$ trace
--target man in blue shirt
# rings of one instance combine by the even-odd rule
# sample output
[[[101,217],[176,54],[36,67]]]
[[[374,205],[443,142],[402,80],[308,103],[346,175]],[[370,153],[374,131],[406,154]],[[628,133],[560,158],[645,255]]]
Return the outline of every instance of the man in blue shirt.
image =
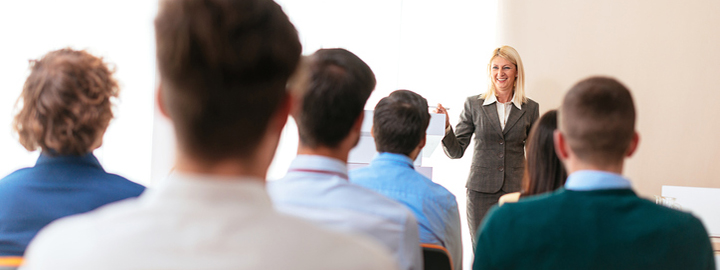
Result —
[[[420,230],[420,242],[441,245],[447,249],[456,269],[462,269],[462,248],[460,220],[455,196],[446,189],[414,170],[413,161],[419,154],[426,142],[426,131],[430,118],[426,99],[412,91],[398,90],[379,101],[375,108],[372,131],[379,154],[371,162],[369,166],[352,171],[350,175],[351,182],[376,191],[405,205],[415,214]]]
[[[306,64],[308,78],[296,78],[290,82],[290,91],[295,95],[297,107],[292,109],[292,114],[298,125],[299,137],[298,155],[292,163],[286,176],[282,179],[268,183],[268,191],[277,210],[309,220],[328,229],[367,236],[385,245],[394,255],[400,269],[423,269],[423,264],[417,223],[411,212],[401,204],[370,190],[348,182],[347,161],[350,150],[358,143],[363,119],[363,108],[376,83],[372,70],[357,56],[345,49],[321,49],[308,58]],[[299,91],[293,84],[297,80],[297,88],[305,88]],[[301,69],[298,74],[304,73]]]

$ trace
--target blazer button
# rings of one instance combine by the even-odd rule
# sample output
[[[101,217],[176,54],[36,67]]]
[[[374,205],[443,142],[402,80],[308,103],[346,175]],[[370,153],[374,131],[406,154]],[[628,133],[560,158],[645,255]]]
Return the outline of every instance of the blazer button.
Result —
[[[504,141],[500,141],[499,144],[502,145],[504,144]]]
[[[504,156],[501,152],[498,156],[498,158],[502,159]]]
[[[502,166],[497,169],[501,172],[505,171],[504,170],[504,166],[503,168]]]

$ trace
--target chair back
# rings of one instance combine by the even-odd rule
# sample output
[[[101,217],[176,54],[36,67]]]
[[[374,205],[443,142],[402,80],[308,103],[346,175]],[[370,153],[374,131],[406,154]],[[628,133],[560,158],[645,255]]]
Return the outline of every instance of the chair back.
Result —
[[[18,268],[22,263],[23,262],[23,258],[22,257],[14,256],[0,256],[0,270],[14,270]]]
[[[449,253],[446,248],[439,245],[420,243],[423,251],[424,267],[425,270],[453,270],[453,263]]]

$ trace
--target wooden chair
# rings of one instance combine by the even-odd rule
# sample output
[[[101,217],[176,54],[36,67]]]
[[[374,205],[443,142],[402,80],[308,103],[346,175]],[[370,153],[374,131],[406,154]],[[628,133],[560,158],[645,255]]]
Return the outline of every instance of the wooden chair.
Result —
[[[452,259],[448,252],[446,248],[439,245],[420,243],[423,251],[424,267],[425,270],[453,270],[453,264]]]

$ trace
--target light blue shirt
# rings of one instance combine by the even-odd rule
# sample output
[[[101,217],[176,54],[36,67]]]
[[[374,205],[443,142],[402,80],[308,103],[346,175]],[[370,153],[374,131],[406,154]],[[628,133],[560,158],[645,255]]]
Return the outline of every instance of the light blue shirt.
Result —
[[[450,254],[457,270],[462,269],[462,248],[460,220],[457,202],[455,196],[442,186],[433,182],[423,175],[415,171],[412,160],[407,156],[401,154],[387,153],[379,153],[371,162],[369,166],[353,170],[350,174],[351,182],[368,188],[378,192],[407,206],[413,213],[418,221],[420,232],[420,242],[444,246]]]
[[[580,170],[582,171],[577,171],[571,174],[567,179],[564,187],[568,190],[579,191],[587,191],[609,189],[631,189],[631,184],[629,180],[618,174],[608,172],[591,170]]]
[[[404,206],[376,192],[348,182],[347,164],[342,161],[322,156],[298,155],[292,163],[285,177],[279,180],[268,182],[267,189],[276,209],[281,212],[310,220],[326,228],[342,232],[366,235],[385,245],[393,254],[397,260],[400,269],[423,270],[423,263],[417,222],[411,212]]]

